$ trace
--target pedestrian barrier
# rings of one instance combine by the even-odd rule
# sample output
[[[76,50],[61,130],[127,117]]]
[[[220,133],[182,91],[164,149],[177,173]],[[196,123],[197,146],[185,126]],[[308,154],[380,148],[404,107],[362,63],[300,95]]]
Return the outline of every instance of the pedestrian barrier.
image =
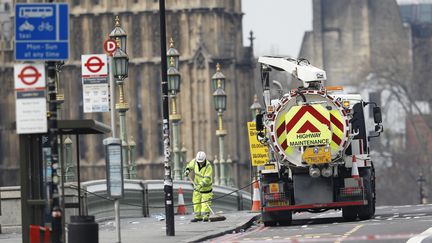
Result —
[[[127,218],[148,217],[165,213],[164,198],[164,187],[163,180],[130,180],[126,179],[124,182],[124,198],[120,200],[121,218]],[[86,181],[81,184],[83,190],[81,194],[82,198],[81,202],[83,211],[85,215],[94,215],[96,222],[113,219],[114,217],[114,202],[108,198],[105,180]],[[252,205],[252,202],[250,193],[230,187],[224,186],[213,186],[214,201],[212,203],[212,207],[216,212],[223,211],[236,211],[250,209]],[[2,216],[0,216],[0,223],[9,230],[13,228],[15,233],[19,231],[21,222],[20,195],[20,187],[6,188],[2,187],[0,191],[2,194]],[[65,205],[66,209],[64,214],[66,222],[69,223],[70,216],[74,215],[78,215],[78,209],[77,188],[76,183],[66,183],[64,190]],[[185,205],[186,211],[192,212],[192,198],[193,188],[189,181],[173,181],[173,190],[176,191],[181,187],[183,192],[183,198]],[[179,197],[176,192],[174,195],[174,202],[178,202]],[[173,206],[177,207],[177,203]]]
[[[261,209],[260,195],[259,186],[259,181],[257,180],[252,184],[254,184],[253,189],[253,198],[251,211],[254,212],[259,212]]]
[[[30,243],[50,243],[50,230],[48,227],[44,227],[36,225],[30,225]]]
[[[124,185],[125,198],[120,200],[121,218],[147,217],[165,213],[164,196],[164,187],[163,180],[125,180]],[[82,188],[88,192],[84,192],[84,209],[87,215],[94,215],[97,222],[114,218],[113,207],[113,202],[106,199],[108,196],[106,190],[106,180],[98,180],[96,181],[90,181],[82,183]],[[235,188],[223,186],[213,186],[214,199],[212,208],[216,211],[233,211],[244,210],[251,207],[252,203],[250,193],[243,191],[239,191]],[[182,188],[186,211],[192,212],[192,198],[193,188],[189,181],[176,181],[173,181],[173,190],[175,191]],[[174,194],[174,202],[178,202],[179,198],[178,194]]]
[[[187,211],[185,206],[184,199],[183,191],[182,187],[179,187],[178,192],[178,202],[177,211],[177,215],[183,215],[187,214]]]

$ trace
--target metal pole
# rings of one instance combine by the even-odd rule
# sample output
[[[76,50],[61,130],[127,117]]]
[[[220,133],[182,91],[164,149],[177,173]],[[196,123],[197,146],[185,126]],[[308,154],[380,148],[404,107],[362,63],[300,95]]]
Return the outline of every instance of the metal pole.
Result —
[[[77,133],[76,138],[76,147],[77,165],[77,177],[78,195],[78,200],[79,212],[79,216],[82,216],[81,211],[81,188],[80,181],[81,183],[80,176],[80,145],[79,136]]]
[[[233,177],[233,162],[229,154],[227,155],[226,166],[226,178],[227,176],[226,182],[227,180],[227,185],[232,187],[234,186]]]
[[[219,137],[219,154],[220,160],[219,158],[220,168],[220,185],[225,186],[227,185],[226,174],[226,165],[224,157],[224,135],[220,134]]]
[[[129,143],[128,142],[130,154],[129,156],[130,160],[129,174],[130,172],[130,179],[136,179],[136,165],[135,161],[136,155],[136,144],[133,138],[134,137],[131,137]]]
[[[62,225],[61,227],[62,218],[60,206],[59,193],[58,183],[60,182],[59,174],[57,171],[59,166],[58,159],[58,150],[57,127],[57,102],[56,98],[57,92],[55,83],[56,75],[56,63],[51,61],[47,63],[47,72],[49,104],[49,122],[48,120],[49,127],[49,138],[51,149],[52,162],[51,166],[52,172],[52,178],[51,191],[50,195],[52,198],[51,216],[52,218],[52,242],[57,243],[61,242],[62,236]]]
[[[111,55],[110,54],[108,58],[109,66],[109,73],[110,93],[110,107],[111,125],[112,137],[115,138],[116,138],[116,131],[115,112],[115,81],[113,76],[112,59],[113,59]]]
[[[220,185],[219,174],[219,170],[220,166],[219,165],[219,161],[217,155],[213,156],[215,157],[214,162],[214,184],[216,185]]]
[[[162,95],[163,109],[163,128],[164,150],[164,171],[165,169],[164,178],[164,196],[166,219],[166,236],[174,236],[175,234],[174,216],[173,197],[173,184],[171,175],[170,160],[170,140],[169,133],[170,135],[169,126],[169,107],[167,75],[167,67],[166,44],[166,35],[165,12],[165,0],[159,0],[160,22],[160,34],[161,56]]]
[[[124,164],[123,165],[123,173],[125,178],[130,179],[129,167],[128,144],[127,138],[126,121],[126,109],[119,109],[120,127],[120,138],[122,141],[122,154],[123,158],[122,159]]]
[[[177,114],[172,114],[171,113],[170,118],[172,122],[172,127],[173,131],[172,133],[173,137],[173,141],[174,165],[174,179],[177,180],[181,180],[182,178],[180,156],[181,151],[180,144],[179,123],[179,122],[181,118],[180,114],[175,113]],[[173,108],[174,112],[176,109],[175,105],[176,107],[175,97],[172,97],[173,101],[174,100],[172,105],[174,106]]]
[[[74,175],[74,171],[72,159],[72,140],[68,137],[64,140],[65,152],[65,161],[66,163],[65,168],[66,166],[65,173],[65,182],[69,182],[73,181],[75,177]]]
[[[120,221],[120,212],[119,203],[119,199],[115,199],[114,203],[115,217],[116,226],[117,240],[116,242],[119,243],[121,243],[121,238]]]

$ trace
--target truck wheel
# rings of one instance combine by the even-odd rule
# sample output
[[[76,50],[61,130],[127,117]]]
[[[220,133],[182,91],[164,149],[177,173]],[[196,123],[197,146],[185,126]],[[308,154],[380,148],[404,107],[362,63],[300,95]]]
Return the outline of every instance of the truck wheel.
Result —
[[[358,208],[356,207],[344,207],[346,208],[342,208],[342,216],[345,220],[352,221],[356,219],[357,218]]]
[[[292,211],[288,211],[283,213],[283,217],[280,221],[279,219],[279,225],[282,226],[287,226],[291,225],[292,221]]]
[[[276,226],[277,222],[275,221],[265,221],[263,222],[265,227],[271,227]]]
[[[374,199],[375,191],[375,176],[373,171],[372,168],[364,168],[360,170],[360,175],[363,179],[365,194],[365,198],[368,202],[368,205],[362,206],[360,206],[358,211],[358,215],[361,220],[366,220],[370,219],[374,216],[375,212],[375,197]]]

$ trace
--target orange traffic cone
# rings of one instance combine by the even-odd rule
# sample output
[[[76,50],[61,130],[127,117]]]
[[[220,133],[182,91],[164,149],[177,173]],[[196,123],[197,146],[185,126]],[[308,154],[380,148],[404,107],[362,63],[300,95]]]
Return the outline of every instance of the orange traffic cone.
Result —
[[[359,173],[357,164],[356,160],[356,156],[354,154],[352,157],[352,170],[351,174],[352,173],[351,177],[354,178],[359,178]]]
[[[254,212],[259,212],[261,207],[260,197],[259,184],[258,180],[257,179],[254,183],[253,190],[253,196],[252,207],[251,211]]]
[[[179,187],[178,192],[178,201],[177,214],[179,215],[183,215],[187,214],[187,213],[184,201],[184,197],[182,187]]]

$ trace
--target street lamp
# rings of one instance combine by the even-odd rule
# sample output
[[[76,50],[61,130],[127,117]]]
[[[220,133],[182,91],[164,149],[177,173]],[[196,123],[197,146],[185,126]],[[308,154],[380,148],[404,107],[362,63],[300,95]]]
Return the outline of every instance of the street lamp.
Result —
[[[256,93],[254,96],[254,102],[250,107],[251,113],[252,111],[252,117],[254,121],[256,117],[256,115],[261,113],[262,107],[260,103],[258,101],[258,97]]]
[[[171,66],[170,61],[171,63],[171,58],[174,58],[174,66],[177,70],[179,67],[179,58],[180,54],[178,50],[174,48],[174,42],[173,38],[170,38],[170,47],[167,52],[167,56],[168,66]]]
[[[222,74],[220,65],[221,64],[217,63],[216,68],[216,73],[212,76],[211,80],[212,84],[212,88],[214,89],[213,95],[214,103],[214,107],[218,114],[218,130],[216,130],[216,135],[219,139],[219,159],[218,163],[220,167],[220,180],[219,178],[220,185],[227,185],[229,180],[226,175],[227,175],[226,170],[226,165],[224,153],[224,136],[228,133],[223,127],[223,113],[226,109],[227,101],[227,96],[224,90],[225,84],[225,76]],[[217,170],[217,164],[215,164],[215,170]]]
[[[115,79],[123,81],[128,75],[128,60],[129,60],[128,56],[121,48],[121,42],[119,38],[116,38],[117,47],[114,53],[113,54],[113,72]]]
[[[252,105],[251,104],[250,109],[252,113],[252,120],[255,121],[256,119],[256,115],[261,113],[262,107],[260,103],[258,101],[258,97],[256,93],[254,96],[254,101]],[[260,169],[261,171],[262,166],[257,168],[256,172],[254,172],[254,168],[251,162],[250,167],[250,174],[251,178],[254,178],[254,176],[256,181],[258,178],[258,174],[257,174]],[[253,190],[252,188],[251,190]]]
[[[222,116],[222,114],[226,109],[226,103],[227,97],[225,91],[222,89],[220,83],[222,82],[219,82],[218,87],[214,93],[213,94],[215,108],[218,113]]]
[[[120,41],[120,46],[122,50],[126,52],[127,35],[125,31],[120,25],[120,21],[119,16],[116,16],[115,19],[115,27],[111,32],[109,35],[110,38],[116,41],[117,37]]]
[[[180,55],[178,51],[174,46],[174,41],[171,37],[170,42],[170,47],[167,52],[167,61],[169,67],[167,71],[168,89],[170,94],[171,102],[171,112],[169,116],[169,120],[171,121],[172,127],[173,154],[174,170],[173,172],[175,180],[182,180],[182,169],[181,162],[182,152],[180,134],[180,128],[179,124],[181,120],[181,115],[177,111],[177,95],[180,91],[181,83],[181,76],[178,70],[179,60]]]
[[[111,32],[109,36],[116,41],[117,48],[112,55],[112,66],[111,68],[119,90],[119,101],[115,105],[115,109],[119,112],[120,128],[120,135],[122,150],[123,173],[124,177],[130,179],[129,164],[134,168],[134,161],[129,162],[128,158],[129,147],[127,139],[126,120],[126,113],[129,108],[128,104],[125,100],[124,89],[124,81],[128,76],[128,67],[129,59],[126,52],[127,35],[123,28],[120,27],[120,21],[118,16],[115,17],[115,28]],[[116,198],[114,202],[115,217],[117,236],[117,242],[121,242],[120,223],[120,213],[119,200]],[[115,129],[114,119],[114,114],[112,114],[112,125]],[[113,136],[115,136],[115,132],[113,130]],[[114,96],[115,92],[110,93]],[[114,86],[113,83],[110,85]]]
[[[170,93],[174,96],[179,92],[180,92],[180,88],[181,82],[180,74],[175,66],[175,62],[174,57],[171,57],[170,59],[170,63],[169,67],[167,71],[168,79],[168,89]]]
[[[219,63],[217,63],[216,66],[216,73],[212,76],[211,80],[212,88],[213,93],[219,86],[219,81],[221,86],[221,87],[224,91],[225,90],[225,86],[226,78],[222,72],[221,71],[221,67]]]

